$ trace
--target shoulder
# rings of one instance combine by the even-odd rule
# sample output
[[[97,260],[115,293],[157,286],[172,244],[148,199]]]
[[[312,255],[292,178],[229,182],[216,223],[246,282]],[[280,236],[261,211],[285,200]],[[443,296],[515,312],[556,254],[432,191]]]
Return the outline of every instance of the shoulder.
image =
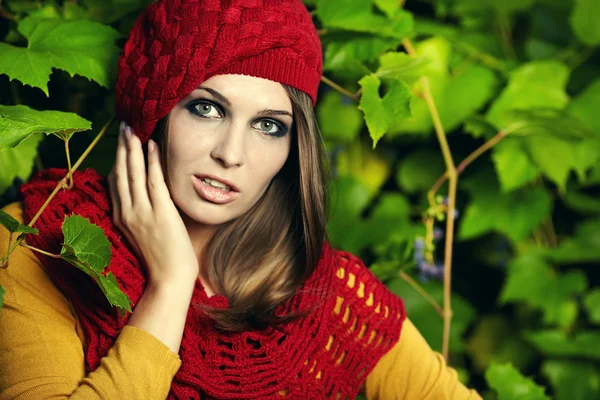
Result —
[[[0,285],[5,289],[4,298],[5,306],[17,307],[25,312],[34,312],[46,316],[50,316],[67,320],[73,322],[73,315],[69,302],[54,284],[46,272],[43,266],[35,254],[31,250],[18,245],[10,255],[8,268],[0,269]],[[21,223],[24,223],[23,206],[22,202],[14,202],[1,209]],[[0,249],[7,249],[10,241],[14,244],[17,234],[11,236],[6,228],[0,225]]]
[[[403,322],[406,318],[406,312],[402,300],[388,289],[364,264],[362,260],[350,253],[335,249],[331,249],[332,271],[334,275],[332,286],[336,296],[336,302],[334,310],[337,319],[336,324],[342,331],[346,329],[352,332],[359,329],[353,339],[365,344],[379,346],[387,350],[398,341]]]

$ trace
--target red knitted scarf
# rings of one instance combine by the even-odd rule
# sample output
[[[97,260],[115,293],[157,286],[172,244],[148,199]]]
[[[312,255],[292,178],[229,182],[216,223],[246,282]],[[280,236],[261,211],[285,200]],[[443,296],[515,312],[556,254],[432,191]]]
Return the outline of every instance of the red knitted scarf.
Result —
[[[307,309],[314,304],[319,304],[318,308],[308,316],[283,326],[281,330],[269,329],[236,333],[218,331],[210,319],[195,307],[189,308],[180,351],[182,365],[172,383],[169,399],[199,399],[209,397],[233,399],[273,399],[277,398],[302,399],[354,398],[367,375],[382,356],[398,341],[405,314],[402,301],[386,289],[359,260],[350,254],[334,250],[325,243],[317,269],[292,299],[278,310],[283,313]],[[29,244],[59,254],[63,238],[61,227],[65,215],[77,214],[87,218],[103,229],[112,245],[112,258],[109,267],[121,288],[135,304],[143,293],[146,279],[143,268],[136,257],[120,238],[120,234],[112,222],[107,180],[92,169],[74,173],[74,187],[70,190],[61,190],[44,211],[34,226],[39,229],[39,235],[28,235]],[[48,274],[73,304],[86,338],[84,346],[87,371],[93,371],[110,349],[129,316],[120,319],[117,311],[109,306],[101,291],[88,276],[62,260],[39,255]],[[24,205],[24,219],[29,222],[67,171],[63,169],[48,169],[38,173],[20,189]],[[223,308],[228,306],[227,299],[219,295],[208,298],[199,280],[197,280],[191,303],[201,303]]]

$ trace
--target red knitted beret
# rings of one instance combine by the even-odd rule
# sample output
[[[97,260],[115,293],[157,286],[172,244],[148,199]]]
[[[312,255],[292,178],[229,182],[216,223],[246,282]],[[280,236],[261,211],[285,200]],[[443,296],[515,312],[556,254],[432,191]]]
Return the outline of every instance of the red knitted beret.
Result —
[[[322,57],[320,41],[309,12],[300,0],[161,0],[151,5],[140,15],[131,31],[119,61],[116,89],[116,117],[130,124],[143,142],[148,140],[158,120],[166,116],[177,103],[210,77],[221,74],[242,74],[264,78],[294,87],[310,95],[314,106],[322,71]]]

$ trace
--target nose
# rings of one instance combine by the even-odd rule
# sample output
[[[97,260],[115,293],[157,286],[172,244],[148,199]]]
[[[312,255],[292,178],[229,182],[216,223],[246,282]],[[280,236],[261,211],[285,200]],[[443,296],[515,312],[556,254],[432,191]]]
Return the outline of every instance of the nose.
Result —
[[[233,124],[222,131],[217,133],[218,137],[211,153],[212,158],[226,168],[240,167],[244,164],[245,158],[244,142],[245,138],[245,130],[240,126],[234,126]]]

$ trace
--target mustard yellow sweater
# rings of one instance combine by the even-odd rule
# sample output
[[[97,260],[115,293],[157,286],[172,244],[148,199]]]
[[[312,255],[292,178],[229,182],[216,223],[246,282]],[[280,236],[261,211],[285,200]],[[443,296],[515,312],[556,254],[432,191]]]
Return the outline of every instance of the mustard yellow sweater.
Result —
[[[112,348],[96,370],[86,375],[84,364],[83,344],[85,339],[71,303],[54,285],[31,250],[19,246],[11,255],[9,268],[0,271],[0,285],[6,290],[3,307],[0,311],[0,400],[11,399],[104,399],[109,400],[166,399],[171,382],[181,364],[180,358],[152,335],[138,328],[125,326]],[[412,323],[407,319],[403,327],[400,341],[381,359],[367,378],[364,387],[366,397],[373,400],[418,399],[482,399],[477,393],[468,389],[459,382],[455,370],[446,366],[442,356],[431,349]],[[13,203],[2,209],[23,223],[21,203]],[[9,238],[8,231],[0,226],[0,253],[7,250]]]

